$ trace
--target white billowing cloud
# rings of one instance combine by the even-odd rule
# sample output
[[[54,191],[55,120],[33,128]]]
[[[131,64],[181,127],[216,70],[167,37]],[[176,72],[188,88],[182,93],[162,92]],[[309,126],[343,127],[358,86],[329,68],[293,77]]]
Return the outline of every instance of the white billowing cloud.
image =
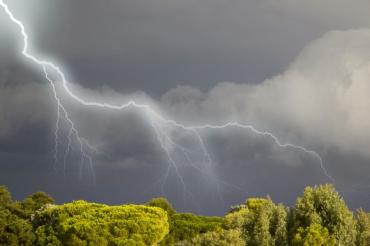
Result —
[[[318,143],[337,147],[343,150],[363,154],[369,156],[370,138],[370,30],[365,28],[360,30],[338,31],[330,32],[306,47],[285,72],[261,83],[256,85],[247,85],[231,83],[221,83],[205,94],[191,88],[179,87],[164,94],[162,101],[166,108],[174,114],[193,115],[192,119],[211,119],[220,122],[230,120],[239,120],[245,122],[251,122],[262,128],[272,129],[283,134],[288,139],[299,136],[312,143]]]
[[[229,121],[235,120],[256,125],[261,130],[271,130],[284,140],[305,144],[320,144],[337,147],[344,151],[359,153],[369,156],[368,151],[370,144],[370,58],[370,30],[366,29],[330,32],[308,45],[283,73],[272,78],[255,85],[228,82],[220,83],[208,92],[203,92],[195,88],[185,86],[176,88],[163,95],[160,104],[168,117],[189,124],[216,123],[220,124]],[[29,82],[29,84],[9,87],[3,85],[0,89],[0,112],[2,117],[0,121],[0,137],[9,136],[23,125],[51,118],[50,111],[50,88]],[[93,131],[103,143],[110,140],[105,138],[107,129],[111,132],[120,132],[120,138],[125,138],[125,126],[120,123],[113,124],[114,118],[107,124],[107,117],[101,117],[101,120],[90,120],[89,110],[86,117],[81,113],[90,109],[79,106],[74,109],[77,113],[72,115],[78,123],[79,127],[89,135]],[[153,101],[143,93],[138,93],[134,95],[122,95],[106,87],[97,92],[74,85],[73,89],[85,98],[100,101],[110,98],[109,102],[115,103],[122,102],[122,99],[137,99],[155,105]]]
[[[271,121],[285,122],[288,126],[297,127],[299,131],[324,143],[335,145],[346,150],[359,150],[366,154],[370,143],[370,113],[363,109],[370,107],[370,92],[369,88],[370,70],[370,61],[369,57],[370,47],[370,34],[369,29],[343,32],[332,32],[307,47],[283,75],[272,79],[255,88],[253,94],[249,100],[258,110],[259,114]]]

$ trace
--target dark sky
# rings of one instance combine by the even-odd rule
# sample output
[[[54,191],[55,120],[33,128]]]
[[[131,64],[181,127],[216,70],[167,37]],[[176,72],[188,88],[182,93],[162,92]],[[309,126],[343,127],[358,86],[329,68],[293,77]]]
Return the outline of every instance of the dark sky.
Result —
[[[237,120],[274,133],[283,143],[290,142],[315,151],[322,157],[324,166],[350,207],[370,209],[370,82],[370,3],[366,0],[347,1],[339,0],[298,2],[291,0],[107,0],[51,1],[43,0],[21,1],[9,0],[9,6],[24,24],[30,37],[31,49],[33,53],[62,65],[73,89],[82,97],[98,101],[120,102],[132,99],[150,104],[168,118],[187,124],[224,123]],[[60,95],[80,135],[97,149],[97,153],[91,153],[93,166],[86,161],[81,165],[78,143],[73,139],[70,153],[64,157],[68,141],[68,124],[62,120],[58,140],[58,160],[54,163],[55,127],[57,107],[50,88],[39,67],[33,65],[20,54],[22,41],[18,32],[0,9],[0,183],[6,185],[17,199],[39,190],[47,191],[59,202],[83,199],[112,204],[144,202],[154,197],[165,195],[179,211],[188,211],[212,215],[225,213],[231,205],[241,203],[248,197],[270,195],[274,201],[292,205],[305,186],[331,182],[322,169],[317,157],[291,148],[281,148],[269,137],[257,135],[247,130],[233,128],[199,131],[213,162],[206,166],[199,143],[193,135],[164,126],[171,138],[189,151],[190,162],[173,150],[176,166],[170,163],[159,143],[146,115],[133,109],[118,112],[85,107],[72,100],[59,88]]]

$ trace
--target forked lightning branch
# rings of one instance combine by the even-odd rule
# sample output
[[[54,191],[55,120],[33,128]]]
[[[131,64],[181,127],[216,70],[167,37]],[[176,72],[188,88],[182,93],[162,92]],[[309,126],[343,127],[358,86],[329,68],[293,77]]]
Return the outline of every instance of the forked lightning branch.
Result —
[[[323,172],[327,178],[334,182],[334,180],[329,174],[325,167],[321,156],[315,151],[307,149],[305,147],[291,143],[283,143],[271,132],[259,130],[254,126],[237,122],[227,122],[221,125],[211,123],[197,126],[186,125],[173,119],[169,119],[162,114],[151,105],[142,103],[132,100],[123,104],[114,104],[97,102],[88,100],[78,95],[71,87],[62,69],[57,65],[47,60],[43,60],[39,55],[32,53],[29,49],[28,37],[24,24],[13,13],[6,3],[2,0],[0,0],[0,5],[7,16],[15,28],[19,31],[19,35],[23,40],[21,54],[31,62],[37,65],[42,69],[46,80],[51,86],[53,95],[57,105],[57,115],[55,131],[55,163],[61,161],[65,164],[67,158],[72,148],[79,151],[82,164],[87,163],[92,167],[93,158],[92,154],[98,151],[89,144],[88,136],[81,136],[73,121],[67,108],[64,104],[58,92],[57,88],[62,88],[63,92],[71,99],[86,107],[90,107],[111,110],[121,111],[129,108],[136,110],[144,116],[154,133],[158,143],[169,161],[167,171],[164,175],[165,179],[171,170],[175,171],[186,192],[186,183],[179,170],[178,156],[182,156],[189,166],[196,168],[202,171],[202,166],[207,168],[212,165],[212,160],[210,154],[207,149],[205,141],[201,135],[201,131],[212,129],[220,131],[226,128],[238,128],[250,131],[255,134],[269,138],[276,144],[282,148],[287,148],[302,152],[311,156],[317,160]],[[195,162],[192,156],[192,151],[182,144],[173,134],[182,131],[194,139],[199,148],[197,148],[200,152],[202,165]],[[64,121],[68,129],[66,134],[67,140],[67,145],[63,151],[63,157],[59,158],[58,151],[59,147],[60,125]],[[57,86],[57,82],[62,84]]]

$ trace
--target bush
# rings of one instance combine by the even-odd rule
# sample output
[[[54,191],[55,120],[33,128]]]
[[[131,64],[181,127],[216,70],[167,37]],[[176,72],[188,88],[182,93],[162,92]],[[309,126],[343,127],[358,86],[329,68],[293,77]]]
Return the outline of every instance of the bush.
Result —
[[[213,217],[199,216],[187,213],[177,213],[172,216],[170,223],[170,232],[163,241],[160,245],[173,245],[179,242],[185,241],[189,242],[195,237],[200,234],[208,232],[213,231],[221,227],[223,222],[223,219],[219,217]]]
[[[40,245],[44,245],[48,244],[55,245],[57,244],[62,245],[154,245],[161,241],[168,232],[168,222],[167,215],[162,209],[140,205],[107,206],[102,204],[90,203],[83,201],[78,201],[58,206],[51,206],[36,214],[34,221],[34,225],[37,237],[36,242]]]
[[[191,244],[195,246],[231,246],[229,245],[236,246],[244,246],[245,242],[242,238],[241,232],[238,230],[229,230],[219,229],[215,231],[211,231],[203,234],[199,234],[198,236],[193,239]]]

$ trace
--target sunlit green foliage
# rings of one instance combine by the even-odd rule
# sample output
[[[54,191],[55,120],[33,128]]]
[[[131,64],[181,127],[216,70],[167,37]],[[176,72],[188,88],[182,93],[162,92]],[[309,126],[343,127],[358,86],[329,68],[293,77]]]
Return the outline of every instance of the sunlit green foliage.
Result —
[[[194,238],[192,240],[190,244],[196,246],[231,246],[229,245],[237,246],[241,246],[245,245],[245,241],[243,239],[240,231],[238,230],[229,230],[219,229],[217,230],[208,232],[201,234],[200,234]]]
[[[362,210],[358,210],[356,214],[357,224],[357,232],[356,245],[361,246],[369,246],[370,244],[370,213],[367,213]]]
[[[299,230],[305,230],[315,223],[327,229],[330,235],[335,237],[337,244],[349,246],[355,244],[356,228],[356,224],[351,211],[349,210],[344,201],[335,190],[332,185],[323,185],[312,188],[307,186],[302,197],[298,198],[293,211],[293,216],[292,237],[294,238],[296,233],[299,233]]]
[[[11,212],[10,210],[2,208],[0,211],[0,245],[9,245],[13,246],[20,245],[32,245],[34,240],[34,235],[32,229],[31,223],[28,221],[18,217]]]
[[[166,211],[168,216],[170,217],[177,212],[175,210],[170,203],[166,198],[161,197],[159,198],[155,198],[150,200],[147,204],[147,205],[161,208]]]
[[[11,195],[7,188],[4,186],[0,186],[0,207],[4,207],[12,203],[12,200]]]
[[[44,192],[36,192],[23,200],[14,202],[9,208],[13,213],[22,218],[26,219],[30,219],[33,214],[44,206],[48,204],[53,204],[54,200],[49,195]]]
[[[0,245],[32,245],[34,239],[34,235],[32,230],[32,226],[29,220],[24,219],[20,217],[13,213],[12,208],[14,203],[13,202],[10,193],[5,186],[0,186]]]
[[[181,213],[177,213],[167,199],[160,197],[162,198],[155,198],[149,201],[147,205],[161,208],[166,211],[169,217],[169,221],[170,229],[169,234],[162,240],[161,245],[177,245],[190,244],[192,239],[198,235],[208,232],[213,231],[221,227],[222,222],[222,218],[218,217],[213,217],[199,216],[191,214]]]
[[[235,229],[242,230],[244,225],[247,223],[248,216],[249,210],[246,206],[239,206],[239,208],[237,209],[233,209],[230,213],[226,214],[224,218],[224,222],[223,227],[227,229]]]
[[[168,231],[168,224],[166,212],[159,208],[152,207],[141,205],[132,205],[110,206],[82,201],[75,202],[57,206],[52,206],[47,208],[43,211],[37,213],[33,222],[36,229],[37,243],[41,245],[52,244],[59,242],[64,245],[155,245],[164,238]]]
[[[170,231],[166,238],[160,245],[173,245],[179,242],[187,241],[190,242],[193,238],[202,233],[213,231],[221,227],[223,219],[219,217],[214,217],[198,216],[193,214],[187,213],[179,213],[173,215],[171,219],[170,226]]]
[[[270,199],[258,199],[255,198],[246,200],[246,206],[248,210],[246,214],[245,222],[243,226],[243,231],[245,239],[248,245],[264,246],[275,245],[287,245],[287,217],[288,213],[287,209],[282,205],[277,205],[273,203]]]
[[[233,208],[225,217],[223,228],[228,229],[236,229],[242,232],[243,237],[247,245],[287,245],[288,242],[287,233],[288,226],[287,222],[288,218],[288,209],[281,204],[277,205],[272,202],[271,199],[251,198],[246,201],[246,203]]]
[[[358,209],[355,217],[347,207],[344,201],[330,184],[306,188],[302,196],[298,198],[294,207],[290,209],[280,204],[274,204],[270,198],[250,198],[243,204],[232,207],[231,211],[223,217],[212,217],[200,216],[188,213],[177,213],[169,202],[164,198],[156,198],[151,200],[145,205],[131,205],[111,206],[81,201],[59,205],[53,205],[53,199],[45,193],[37,192],[21,201],[14,201],[6,187],[0,185],[0,245],[41,245],[84,245],[88,246],[101,245],[121,245],[204,246],[249,245],[261,246],[330,246],[343,245],[370,246],[370,214]]]
[[[336,245],[336,241],[334,237],[335,236],[329,235],[327,228],[323,227],[319,224],[311,224],[310,226],[304,229],[302,227],[298,228],[297,232],[294,236],[292,243],[293,246],[334,246]]]

